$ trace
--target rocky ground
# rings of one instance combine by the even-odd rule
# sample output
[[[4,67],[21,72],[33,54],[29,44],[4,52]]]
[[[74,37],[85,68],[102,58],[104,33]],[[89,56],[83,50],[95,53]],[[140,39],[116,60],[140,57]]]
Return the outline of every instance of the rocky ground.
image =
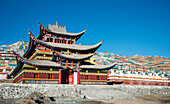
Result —
[[[0,104],[146,104],[144,103],[153,104],[170,104],[170,87],[156,86],[127,86],[123,85],[119,86],[110,86],[104,85],[106,86],[98,85],[58,85],[42,84],[44,85],[36,84],[0,84]]]
[[[24,99],[20,99],[14,100],[15,99],[5,100],[0,100],[0,104],[170,104],[170,97],[168,98],[162,98],[149,95],[143,96],[139,96],[132,99],[109,99],[101,100],[97,99],[99,100],[94,100],[78,98],[48,98],[40,96],[39,97],[38,99],[37,96],[33,95],[32,96],[32,97],[29,97]],[[32,98],[33,96],[35,98]]]
[[[158,97],[151,95],[146,95],[144,96],[137,96],[133,98],[135,99],[116,99],[102,100],[98,100],[103,102],[105,103],[118,104],[170,104],[170,97]]]

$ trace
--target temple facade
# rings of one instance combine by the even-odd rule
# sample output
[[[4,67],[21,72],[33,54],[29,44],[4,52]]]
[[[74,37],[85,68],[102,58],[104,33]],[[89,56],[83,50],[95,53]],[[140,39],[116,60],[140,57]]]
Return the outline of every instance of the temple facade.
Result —
[[[64,26],[59,26],[57,21],[56,25],[49,24],[47,28],[43,27],[39,22],[40,32],[38,36],[39,37],[34,37],[34,36],[29,29],[29,43],[28,48],[24,55],[20,57],[20,56],[16,54],[17,64],[16,68],[14,69],[10,75],[13,77],[13,82],[16,83],[36,83],[65,84],[100,84],[104,85],[108,84],[108,80],[107,80],[109,72],[107,71],[112,68],[117,64],[103,65],[97,65],[89,61],[88,60],[93,56],[95,51],[102,45],[103,41],[100,42],[94,45],[89,46],[85,45],[78,45],[74,43],[87,31],[85,29],[84,31],[77,33],[70,33],[66,31],[66,27]]]

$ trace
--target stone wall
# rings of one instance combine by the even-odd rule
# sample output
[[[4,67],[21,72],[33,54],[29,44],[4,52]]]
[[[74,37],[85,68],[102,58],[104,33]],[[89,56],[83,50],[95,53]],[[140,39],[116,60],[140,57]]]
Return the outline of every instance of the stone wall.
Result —
[[[56,97],[54,98],[63,97],[75,97],[91,99],[132,99],[136,96],[150,95],[161,96],[170,96],[170,87],[160,86],[141,86],[123,85],[115,85],[117,86],[109,85],[72,85],[46,84],[22,84],[4,83],[0,83],[0,99],[18,99],[25,98],[30,95],[36,92],[41,94],[46,97]]]
[[[12,79],[0,79],[0,83],[12,83]]]

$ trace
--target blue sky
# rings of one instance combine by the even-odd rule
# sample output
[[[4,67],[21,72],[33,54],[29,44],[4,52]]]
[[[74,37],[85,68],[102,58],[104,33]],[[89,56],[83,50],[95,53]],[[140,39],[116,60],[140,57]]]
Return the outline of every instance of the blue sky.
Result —
[[[170,0],[79,0],[75,1],[67,0],[26,0],[1,0],[0,7],[0,28],[1,32],[0,45],[7,44],[11,44],[20,40],[21,39],[28,40],[28,29],[30,29],[34,35],[34,36],[38,36],[39,31],[39,27],[38,22],[42,22],[43,26],[47,27],[48,23],[55,24],[57,20],[60,25],[66,26],[68,32],[80,32],[87,29],[87,32],[77,41],[78,45],[80,43],[84,45],[92,45],[104,40],[103,45],[96,52],[102,52],[109,51],[116,54],[123,55],[133,55],[137,54],[142,55],[157,55],[161,56],[170,57]]]

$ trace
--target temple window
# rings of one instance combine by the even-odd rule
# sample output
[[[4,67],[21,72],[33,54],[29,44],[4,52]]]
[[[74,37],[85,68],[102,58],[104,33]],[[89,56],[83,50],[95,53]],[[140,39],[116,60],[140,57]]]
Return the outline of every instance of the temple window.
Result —
[[[53,42],[53,39],[51,38],[47,38],[47,42]]]
[[[47,38],[47,42],[49,42],[49,38]]]
[[[100,76],[97,76],[97,80],[100,80]]]
[[[66,40],[62,40],[64,41],[62,42],[66,44]]]
[[[59,43],[59,40],[57,38],[55,42],[58,43]]]
[[[89,76],[87,75],[85,75],[85,80],[89,80]]]
[[[34,78],[39,78],[39,74],[38,73],[34,73]]]
[[[53,42],[53,40],[54,39],[50,38],[50,42]]]
[[[68,41],[68,44],[72,44],[74,42],[72,41]]]
[[[48,79],[53,79],[52,74],[48,74]]]

